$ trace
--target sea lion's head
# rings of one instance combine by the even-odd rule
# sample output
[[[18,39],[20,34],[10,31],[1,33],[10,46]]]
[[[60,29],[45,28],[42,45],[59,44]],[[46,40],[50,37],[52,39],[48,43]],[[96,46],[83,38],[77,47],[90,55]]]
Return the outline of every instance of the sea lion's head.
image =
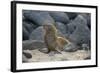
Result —
[[[46,25],[43,25],[44,30],[49,33],[49,32],[52,33],[56,33],[57,31],[56,27],[52,24],[48,25],[49,24],[44,24]]]

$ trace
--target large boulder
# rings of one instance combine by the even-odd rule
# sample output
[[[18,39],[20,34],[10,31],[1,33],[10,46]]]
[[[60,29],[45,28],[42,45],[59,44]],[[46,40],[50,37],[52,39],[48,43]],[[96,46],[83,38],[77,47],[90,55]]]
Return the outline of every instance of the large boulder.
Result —
[[[37,11],[33,11],[29,10],[31,11],[24,10],[23,13],[23,14],[25,17],[26,18],[29,20],[30,20],[36,24],[38,25],[42,25],[46,23],[50,23],[54,24],[55,23],[53,19],[49,14],[48,12]]]
[[[58,31],[59,30],[61,33],[66,34],[66,27],[63,23],[59,22],[56,22],[56,25],[55,25]]]
[[[82,15],[78,15],[74,20],[70,21],[71,22],[67,24],[66,27],[66,31],[69,35],[73,33],[76,29],[76,28],[80,26],[80,25],[87,26],[87,21]]]
[[[75,17],[74,23],[75,21],[74,25],[76,25],[76,29],[71,33],[73,34],[70,34],[70,39],[74,41],[73,42],[79,45],[82,45],[83,43],[88,44],[90,43],[90,31],[86,24],[87,24],[87,22],[83,17],[79,15],[79,17],[78,15],[76,19]]]
[[[68,23],[69,22],[69,18],[66,13],[62,12],[49,12],[52,17],[53,17],[56,22]]]
[[[66,25],[66,33],[69,35],[73,33],[76,28],[76,24],[75,23],[77,22],[72,21]]]
[[[32,58],[32,57],[31,53],[23,50],[23,55],[27,57],[28,59]]]
[[[86,19],[81,15],[79,14],[73,21],[76,23],[74,24],[78,26],[79,25],[87,25],[87,19]]]
[[[72,20],[76,18],[78,14],[79,13],[67,12],[66,13],[68,16],[70,20]]]
[[[25,27],[28,32],[31,33],[37,26],[34,24],[28,21],[23,21],[23,27]]]
[[[22,55],[22,62],[28,62],[28,61],[27,57],[23,54]]]
[[[29,38],[29,33],[26,29],[25,27],[22,28],[23,34],[23,40],[28,40]]]
[[[83,14],[79,14],[81,15],[87,20],[87,24],[90,30],[91,28],[91,14],[87,13],[81,13]]]
[[[77,44],[81,45],[81,44],[85,43],[89,44],[90,40],[90,31],[87,26],[82,26],[84,25],[77,27],[75,31],[70,35],[71,40],[72,40]]]
[[[30,35],[29,39],[32,40],[44,40],[44,33],[43,26],[39,26],[41,27],[36,28]]]
[[[46,47],[44,41],[32,40],[27,40],[22,42],[23,48],[23,50],[31,50],[44,48]]]

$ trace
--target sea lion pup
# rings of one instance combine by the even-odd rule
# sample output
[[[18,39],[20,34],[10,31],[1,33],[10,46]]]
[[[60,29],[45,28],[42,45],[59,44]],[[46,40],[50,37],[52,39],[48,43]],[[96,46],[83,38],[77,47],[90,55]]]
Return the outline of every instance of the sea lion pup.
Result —
[[[43,25],[44,33],[45,31],[44,37],[44,41],[46,45],[47,49],[48,47],[48,52],[47,53],[51,52],[52,51],[61,53],[61,52],[63,49],[65,45],[70,43],[71,42],[66,39],[62,37],[60,37],[57,35],[57,31],[56,27],[52,24],[48,23],[50,24],[47,24]]]

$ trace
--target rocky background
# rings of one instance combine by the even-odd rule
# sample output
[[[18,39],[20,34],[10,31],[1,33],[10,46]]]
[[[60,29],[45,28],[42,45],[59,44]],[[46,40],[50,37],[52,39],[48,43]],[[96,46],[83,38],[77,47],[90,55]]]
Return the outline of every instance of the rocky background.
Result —
[[[36,11],[28,10],[24,10],[22,11],[23,19],[22,17],[23,21],[23,44],[22,42],[23,48],[23,54],[22,58],[23,62],[33,62],[50,61],[56,61],[73,60],[81,60],[90,59],[91,55],[90,51],[91,45],[90,46],[91,40],[91,14],[87,13],[83,13],[67,12],[62,12],[46,11]],[[46,52],[48,50],[45,45],[43,38],[44,34],[43,26],[41,26],[45,23],[51,23],[55,25],[58,31],[58,35],[64,37],[72,42],[73,43],[65,47],[64,51],[62,51],[62,54],[56,54],[52,56],[48,55],[50,54],[43,53]]]

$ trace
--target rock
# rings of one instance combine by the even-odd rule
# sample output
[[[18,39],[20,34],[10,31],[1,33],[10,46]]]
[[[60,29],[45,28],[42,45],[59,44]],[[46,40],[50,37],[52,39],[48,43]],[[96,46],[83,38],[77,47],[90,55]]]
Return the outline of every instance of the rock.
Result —
[[[22,62],[28,62],[28,60],[24,54],[22,54]]]
[[[78,50],[78,46],[74,45],[76,44],[71,43],[64,46],[64,51],[69,52],[73,52]]]
[[[76,28],[76,25],[74,21],[70,22],[70,23],[66,25],[66,31],[68,35],[72,34]]]
[[[30,34],[37,26],[34,24],[28,21],[23,21],[23,25]]]
[[[40,12],[40,16],[41,16],[43,20],[44,18],[42,25],[46,23],[48,23],[55,24],[55,23],[54,19],[50,16],[48,12]]]
[[[78,26],[79,25],[87,25],[87,21],[82,15],[78,15],[73,21],[74,21],[74,24]]]
[[[23,40],[28,40],[29,38],[29,32],[25,29],[27,28],[23,27]]]
[[[54,24],[55,23],[53,19],[49,14],[48,12],[38,11],[28,11],[24,10],[23,12],[25,13],[23,13],[25,17],[38,25],[42,25],[46,23],[50,23]]]
[[[87,56],[89,57],[84,58],[84,60],[88,60],[91,59],[91,56]]]
[[[90,42],[90,31],[89,28],[87,27],[87,25],[86,25],[86,20],[82,18],[82,16],[78,16],[77,18],[76,17],[74,21],[75,23],[73,24],[76,25],[76,29],[72,32],[72,34],[70,35],[70,39],[73,40],[73,42],[79,45],[83,44],[84,43],[88,44]],[[75,22],[76,21],[76,22]]]
[[[62,34],[66,34],[66,27],[63,23],[59,22],[56,22],[56,26],[57,30],[59,30]]]
[[[79,14],[81,15],[87,20],[87,24],[90,30],[91,28],[91,14],[87,13],[82,13],[84,14]]]
[[[32,40],[42,40],[43,42],[44,38],[44,33],[43,26],[39,26],[41,27],[36,28],[30,35],[29,39]]]
[[[23,14],[22,19],[23,21],[27,19],[25,18]]]
[[[28,58],[32,58],[32,57],[31,53],[25,52],[23,52],[24,56],[26,56]]]
[[[52,17],[53,17],[56,22],[68,23],[69,22],[69,18],[66,13],[62,12],[49,12]]]
[[[44,48],[46,47],[44,41],[32,40],[27,40],[22,42],[23,48],[23,50],[31,50]]]
[[[78,27],[81,25],[86,26],[87,28],[87,23],[86,19],[83,19],[85,18],[81,15],[78,15],[74,20],[70,21],[71,22],[67,24],[66,27],[66,31],[68,35],[72,34],[76,29]]]
[[[83,50],[87,50],[87,51],[90,49],[89,45],[84,43],[83,45],[82,43],[82,48]]]
[[[46,53],[48,52],[48,49],[47,48],[43,48],[38,50],[41,52]]]
[[[68,12],[65,13],[68,15],[69,19],[73,20],[74,19],[77,17],[78,13]]]

